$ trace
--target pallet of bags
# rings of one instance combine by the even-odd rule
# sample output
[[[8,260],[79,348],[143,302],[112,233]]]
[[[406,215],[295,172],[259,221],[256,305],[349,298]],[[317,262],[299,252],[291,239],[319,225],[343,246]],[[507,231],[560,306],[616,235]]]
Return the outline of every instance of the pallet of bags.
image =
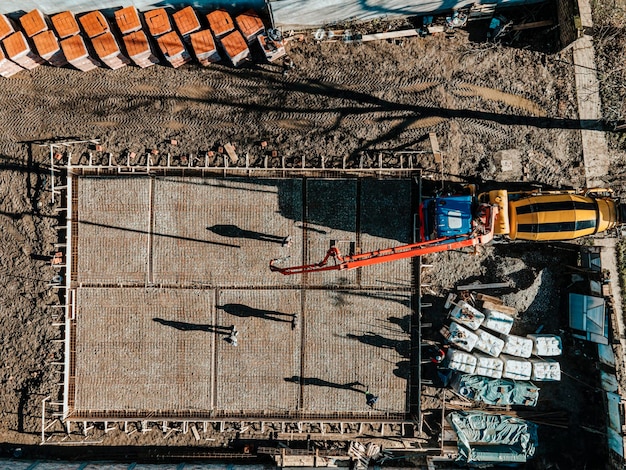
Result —
[[[504,345],[502,351],[503,353],[522,358],[527,358],[531,356],[533,349],[534,344],[532,339],[514,335],[506,335],[503,337]]]

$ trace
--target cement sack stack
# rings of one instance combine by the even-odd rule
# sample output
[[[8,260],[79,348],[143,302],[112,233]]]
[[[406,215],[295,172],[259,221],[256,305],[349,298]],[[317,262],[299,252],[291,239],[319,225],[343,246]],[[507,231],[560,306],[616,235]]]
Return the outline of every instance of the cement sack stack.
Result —
[[[504,342],[503,353],[518,357],[527,358],[531,356],[533,347],[533,342],[531,339],[513,335],[505,335],[503,338]]]
[[[59,38],[64,39],[76,35],[80,33],[80,29],[74,15],[71,11],[66,11],[55,15],[51,17],[52,24]]]
[[[46,62],[41,57],[31,50],[26,38],[22,32],[15,32],[3,40],[4,49],[9,59],[26,69],[31,70]]]
[[[475,371],[477,362],[477,358],[473,355],[468,353],[451,348],[449,348],[446,355],[446,359],[449,368],[455,370],[469,374],[473,374]]]
[[[195,32],[200,30],[201,26],[197,16],[191,5],[176,12],[172,15],[175,25],[183,40],[186,44],[190,45],[190,35]]]
[[[141,30],[125,35],[123,38],[127,53],[132,61],[139,67],[144,68],[157,64],[159,61],[153,53],[151,46],[147,37],[143,30]]]
[[[38,54],[51,65],[57,67],[61,67],[67,65],[68,63],[62,51],[56,36],[52,30],[48,30],[35,35],[32,39]]]
[[[127,65],[131,62],[122,54],[116,40],[111,32],[106,32],[92,39],[92,43],[96,52],[96,53],[102,62],[109,67],[114,70],[118,69]]]
[[[174,30],[157,38],[157,42],[166,59],[169,61],[173,68],[177,68],[190,61],[191,61],[191,57],[185,47],[179,35]]]
[[[515,380],[521,380],[525,381],[530,380],[532,373],[532,363],[528,360],[516,357],[503,355],[501,358],[504,363],[504,368],[502,376],[503,378],[507,378]]]
[[[502,377],[504,366],[504,362],[500,359],[495,357],[491,357],[483,354],[477,353],[473,353],[477,360],[476,365],[475,374],[487,377],[498,379]]]
[[[100,65],[99,62],[90,56],[83,39],[80,35],[76,35],[61,41],[61,47],[66,58],[71,65],[82,71],[89,71],[95,69]]]
[[[118,27],[123,36],[140,30],[141,30],[142,26],[137,9],[133,6],[129,6],[119,10],[114,13],[115,20]]]
[[[265,32],[265,27],[259,15],[253,10],[249,10],[235,17],[235,20],[241,33],[248,43],[254,42],[257,37]]]
[[[35,9],[24,15],[20,18],[20,22],[22,26],[23,31],[28,37],[32,37],[44,31],[48,30],[48,23],[44,15],[39,10]]]
[[[468,352],[472,351],[478,341],[478,336],[466,328],[457,323],[452,322],[449,328],[450,335],[448,341],[453,345]]]
[[[7,78],[12,76],[24,69],[18,65],[7,58],[4,53],[0,47],[0,76]]]
[[[485,315],[485,320],[482,326],[493,331],[507,335],[510,333],[514,321],[513,317],[499,311],[491,309],[487,309],[483,308]]]
[[[541,381],[561,381],[561,375],[560,364],[553,360],[545,360],[533,358],[530,361],[532,365],[532,374],[531,376],[532,380]]]
[[[533,354],[540,356],[557,356],[562,354],[562,346],[561,339],[558,335],[540,334],[529,334],[526,336],[534,342],[533,350]]]
[[[16,26],[14,22],[10,19],[4,15],[0,14],[0,41],[16,31]]]
[[[451,319],[473,330],[477,330],[481,325],[485,318],[484,314],[466,302],[464,301],[460,301],[454,306],[449,315]]]
[[[210,30],[203,30],[191,34],[190,39],[192,47],[197,59],[202,66],[207,66],[211,63],[219,62],[221,58],[217,50],[216,43]]]
[[[476,342],[475,349],[494,357],[498,357],[502,351],[504,346],[504,341],[482,329],[479,329],[475,332],[478,337],[478,341]]]

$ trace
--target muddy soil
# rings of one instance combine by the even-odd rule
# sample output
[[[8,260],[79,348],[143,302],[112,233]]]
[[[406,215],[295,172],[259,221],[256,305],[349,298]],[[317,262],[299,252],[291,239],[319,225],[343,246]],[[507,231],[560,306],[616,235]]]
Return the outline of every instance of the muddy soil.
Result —
[[[48,285],[54,274],[48,263],[55,250],[57,214],[51,201],[48,148],[39,144],[48,140],[100,139],[105,151],[120,156],[129,151],[141,153],[154,148],[173,155],[198,154],[229,141],[254,162],[272,150],[288,161],[322,157],[357,161],[362,154],[375,154],[381,150],[429,150],[428,132],[437,132],[448,178],[535,182],[555,186],[581,187],[585,184],[570,51],[550,55],[532,50],[469,42],[467,33],[460,31],[453,37],[437,36],[405,39],[399,44],[382,41],[356,45],[337,43],[316,44],[310,39],[290,41],[289,52],[297,66],[285,77],[281,66],[259,65],[236,70],[219,64],[205,69],[193,64],[176,70],[161,65],[144,70],[129,66],[116,71],[100,69],[87,73],[44,66],[2,81],[0,92],[0,251],[2,311],[0,329],[3,364],[0,373],[0,441],[15,443],[37,442],[42,398],[54,393],[60,378],[51,363],[60,357],[59,329],[53,326],[52,306],[58,302],[58,293]],[[558,260],[541,252],[508,255],[495,246],[474,257],[439,254],[430,277],[435,295],[441,295],[458,281],[475,278],[500,280],[507,277],[532,286],[559,282]],[[545,322],[545,310],[555,308],[554,299],[542,299],[527,293],[529,329]],[[160,436],[136,433],[131,443],[154,444]],[[420,162],[425,170],[440,171],[428,154]],[[76,154],[87,150],[83,145],[70,148]]]

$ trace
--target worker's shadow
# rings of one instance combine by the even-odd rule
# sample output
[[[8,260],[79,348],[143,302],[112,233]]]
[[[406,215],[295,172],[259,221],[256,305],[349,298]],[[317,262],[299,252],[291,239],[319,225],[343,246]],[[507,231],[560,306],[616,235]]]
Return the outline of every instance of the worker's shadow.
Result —
[[[167,320],[156,317],[152,320],[165,326],[171,327],[183,331],[203,331],[211,333],[224,334],[229,334],[233,331],[231,326],[225,326],[205,324],[197,324],[177,321]]]
[[[207,227],[207,229],[220,236],[232,238],[245,238],[276,243],[283,244],[285,240],[286,236],[280,236],[242,229],[234,225],[212,225],[214,226]]]
[[[409,357],[411,342],[410,340],[395,340],[370,332],[368,332],[361,335],[355,335],[349,333],[345,335],[348,339],[357,340],[364,344],[386,349],[395,349],[398,354],[403,357]]]
[[[333,388],[354,391],[360,393],[365,393],[366,387],[361,383],[357,381],[344,384],[336,383],[317,378],[308,378],[297,376],[294,376],[283,379],[287,382],[289,382],[303,385],[304,386],[310,385]]]
[[[280,322],[290,323],[294,323],[297,314],[286,313],[275,311],[259,309],[242,304],[226,304],[222,306],[217,306],[217,308],[222,310],[229,314],[239,317],[253,317]]]

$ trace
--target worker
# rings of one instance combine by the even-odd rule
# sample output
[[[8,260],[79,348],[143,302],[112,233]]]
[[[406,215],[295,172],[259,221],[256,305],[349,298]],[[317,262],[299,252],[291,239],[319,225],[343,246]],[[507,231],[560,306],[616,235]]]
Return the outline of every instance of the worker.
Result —
[[[231,332],[227,340],[231,345],[235,347],[238,346],[238,332],[235,327],[234,324],[231,328]]]
[[[377,403],[379,397],[374,395],[367,389],[365,393],[366,403],[369,407],[373,409],[375,404]]]
[[[290,70],[294,69],[295,65],[293,61],[290,56],[285,56],[283,60],[283,74],[286,78],[288,75]]]

